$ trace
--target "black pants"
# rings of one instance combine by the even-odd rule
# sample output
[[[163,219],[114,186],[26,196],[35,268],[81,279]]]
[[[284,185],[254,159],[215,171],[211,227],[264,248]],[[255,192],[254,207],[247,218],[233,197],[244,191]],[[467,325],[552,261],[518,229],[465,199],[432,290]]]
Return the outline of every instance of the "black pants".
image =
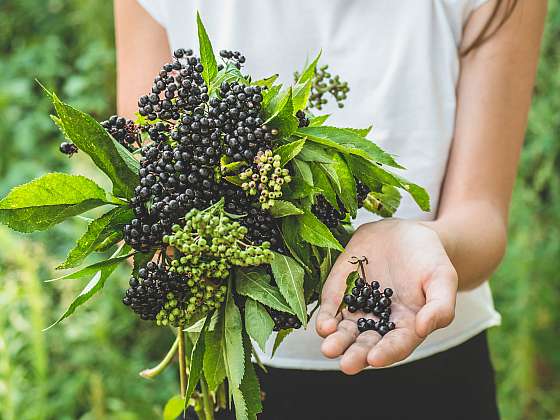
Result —
[[[499,418],[496,400],[494,373],[489,356],[486,334],[482,333],[463,344],[433,356],[401,366],[385,369],[364,371],[352,377],[336,371],[310,371],[269,368],[267,375],[258,368],[262,389],[266,394],[263,413],[258,418],[265,420],[324,420],[329,419],[422,420],[495,420]]]

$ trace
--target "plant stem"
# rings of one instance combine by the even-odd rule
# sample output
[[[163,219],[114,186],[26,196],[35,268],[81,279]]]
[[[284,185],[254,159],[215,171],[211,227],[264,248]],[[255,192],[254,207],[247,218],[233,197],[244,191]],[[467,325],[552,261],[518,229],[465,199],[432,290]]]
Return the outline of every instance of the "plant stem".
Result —
[[[184,398],[186,392],[187,380],[186,368],[185,357],[185,337],[182,325],[177,328],[178,342],[178,354],[179,362],[180,384],[180,395]]]
[[[200,383],[203,402],[203,407],[205,416],[205,420],[214,420],[214,405],[212,400],[211,402],[208,386],[206,380],[203,378],[201,378]]]
[[[158,375],[169,365],[177,351],[178,346],[179,338],[177,337],[172,345],[170,349],[162,361],[156,366],[152,368],[146,369],[139,373],[143,378],[151,379]]]

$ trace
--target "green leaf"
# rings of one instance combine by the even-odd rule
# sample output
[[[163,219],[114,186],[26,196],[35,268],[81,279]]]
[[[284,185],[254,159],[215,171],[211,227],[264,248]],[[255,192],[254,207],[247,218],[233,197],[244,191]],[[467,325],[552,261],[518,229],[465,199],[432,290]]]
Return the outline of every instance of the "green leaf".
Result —
[[[265,123],[280,130],[282,136],[286,138],[296,131],[299,123],[298,119],[294,115],[294,109],[292,99],[292,88],[290,87],[284,94],[275,98],[276,100],[271,101],[270,105],[272,109],[271,113]]]
[[[373,126],[370,125],[369,127],[363,129],[349,128],[344,128],[344,129],[354,133],[362,137],[367,137],[367,136],[371,131],[373,127]]]
[[[326,252],[324,257],[320,263],[320,281],[322,285],[326,280],[329,274],[334,263],[333,252],[330,248],[326,248]]]
[[[332,163],[332,153],[328,153],[322,146],[316,143],[310,142],[306,142],[303,148],[298,157],[300,159],[309,162]]]
[[[274,154],[280,155],[281,159],[281,166],[285,166],[287,162],[288,162],[298,155],[302,150],[305,143],[305,139],[302,139],[283,145],[274,150]]]
[[[95,274],[100,271],[111,267],[115,268],[118,264],[134,255],[135,254],[131,254],[123,255],[114,257],[92,264],[72,273],[70,273],[60,277],[48,280],[45,282],[51,282],[60,280],[71,279],[79,279],[90,275]]]
[[[123,239],[124,235],[122,231],[118,231],[112,233],[99,244],[95,249],[96,252],[102,252],[106,251],[113,246],[119,242]]]
[[[275,341],[273,345],[272,355],[273,357],[276,352],[276,351],[285,338],[291,333],[293,332],[293,329],[286,329],[279,331],[276,336]]]
[[[211,321],[211,314],[207,314],[204,325],[193,346],[190,358],[189,373],[186,391],[185,392],[185,400],[189,400],[191,397],[196,385],[200,379],[203,369],[203,358],[205,351],[205,334]]]
[[[425,211],[430,211],[430,199],[426,190],[419,186],[410,182],[403,178],[390,172],[371,162],[359,157],[348,155],[346,159],[353,173],[372,190],[375,190],[379,183],[404,189],[409,193],[421,209]]]
[[[247,165],[247,162],[243,161],[235,161],[237,162],[226,163],[228,164],[221,165],[221,170],[222,174],[230,173]]]
[[[255,300],[248,298],[245,305],[245,325],[247,332],[257,343],[264,352],[266,343],[274,328],[274,322],[264,306]]]
[[[308,137],[308,140],[333,148],[344,153],[348,153],[391,166],[398,168],[404,168],[395,161],[393,157],[371,141],[351,131],[341,128],[326,126],[312,127],[299,128],[295,133],[302,137]]]
[[[237,175],[233,176],[225,176],[224,178],[229,182],[237,186],[241,187],[244,181],[240,179],[241,178]]]
[[[68,218],[82,213],[93,208],[113,203],[105,191],[92,181],[82,176],[57,173],[51,173],[27,183],[16,187],[5,197],[0,202],[0,223],[4,224],[17,231],[27,233],[39,230],[44,230]]]
[[[155,251],[153,251],[146,253],[138,252],[134,254],[133,259],[133,274],[137,274],[139,269],[146,265],[148,262],[152,260],[155,254]]]
[[[202,74],[207,86],[211,86],[211,82],[216,76],[218,71],[217,68],[217,63],[209,37],[203,24],[199,13],[197,11],[197,24],[200,56],[201,62],[204,68]]]
[[[290,202],[281,200],[275,200],[273,206],[269,210],[272,216],[276,218],[284,217],[292,215],[296,215],[303,214],[303,211]]]
[[[264,111],[264,115],[271,115],[274,111],[275,107],[277,103],[281,97],[280,92],[283,85],[274,85],[267,89],[262,92],[263,99],[262,102],[262,107],[261,107]]]
[[[382,192],[371,191],[364,202],[364,208],[382,217],[392,217],[400,205],[401,195],[399,191],[396,187],[389,185],[382,185]]]
[[[303,83],[296,83],[293,88],[293,107],[294,111],[304,110],[307,107],[308,101],[311,91],[313,81],[314,80],[310,79]]]
[[[60,318],[44,330],[45,331],[57,325],[63,320],[73,314],[77,308],[89,300],[103,288],[106,281],[115,269],[118,263],[99,265],[99,268],[88,283],[80,293],[73,301],[64,313],[60,317]],[[123,257],[116,257],[121,251],[121,248],[115,252],[110,260],[116,260],[120,258],[124,259],[129,257],[128,255]],[[127,245],[122,250],[122,252],[128,252],[131,248]]]
[[[335,166],[333,160],[333,163],[329,164],[321,164],[319,165],[323,170],[326,175],[327,175],[335,189],[338,194],[340,194],[342,187],[341,182],[339,178],[338,173]]]
[[[134,195],[134,189],[138,184],[137,171],[133,170],[134,165],[129,158],[123,158],[123,149],[93,117],[76,109],[60,100],[54,93],[44,89],[51,98],[59,118],[63,132],[80,150],[84,151],[109,178],[113,185],[113,195],[129,198]]]
[[[345,250],[344,249],[328,228],[321,222],[317,218],[314,214],[305,210],[305,214],[300,216],[296,216],[299,226],[299,231],[302,238],[309,243],[321,247],[329,248],[341,251]]]
[[[279,77],[278,73],[263,79],[261,79],[251,83],[251,85],[264,87],[269,88],[271,88],[274,83],[278,78]]]
[[[307,324],[307,310],[305,302],[303,286],[304,280],[304,270],[293,258],[279,253],[274,252],[274,258],[270,265],[276,282],[282,294],[288,303],[305,327]]]
[[[224,336],[223,332],[224,312],[220,311],[214,330],[208,329],[205,334],[205,340],[206,348],[203,359],[203,368],[205,377],[210,391],[215,392],[219,386],[224,380],[226,376],[226,370],[224,354]]]
[[[247,334],[243,334],[243,338],[245,357],[245,374],[239,389],[242,393],[246,408],[248,419],[255,420],[257,419],[257,414],[262,412],[263,406],[262,408],[260,385],[254,367],[251,360],[252,348],[251,342]]]
[[[234,400],[235,412],[235,416],[236,420],[249,420],[247,405],[244,398],[243,393],[239,388],[230,389],[230,391]]]
[[[126,165],[133,173],[137,174],[140,168],[140,164],[138,160],[134,156],[131,152],[117,141],[115,139],[114,143],[118,153]]]
[[[163,420],[176,420],[182,413],[184,409],[185,401],[180,395],[175,395],[166,402],[163,412]]]
[[[322,194],[329,203],[339,211],[339,207],[337,199],[337,195],[324,170],[318,165],[310,165],[312,169],[313,176],[316,187],[321,190]]]
[[[283,239],[283,241],[293,257],[295,259],[303,266],[306,271],[310,272],[311,260],[310,261],[309,245],[301,241],[301,237],[299,235],[299,226],[295,217],[287,217],[282,219],[282,225],[281,232]]]
[[[236,291],[240,294],[249,297],[262,303],[269,307],[283,312],[294,313],[278,289],[270,284],[270,277],[267,273],[260,269],[254,268],[238,269],[236,272]]]
[[[308,81],[313,79],[315,75],[317,65],[322,54],[322,50],[321,52],[320,50],[316,57],[304,70],[298,79],[297,83],[304,83]]]
[[[234,301],[232,294],[231,287],[228,290],[224,315],[224,356],[227,375],[229,383],[230,392],[238,388],[241,383],[245,370],[243,345],[242,340],[242,320],[239,310]]]
[[[346,209],[352,217],[355,217],[358,209],[357,202],[357,194],[355,178],[343,157],[339,154],[335,152],[333,159],[333,163],[331,164],[335,171],[341,187],[338,194]]]
[[[65,269],[75,267],[82,263],[85,258],[97,248],[100,244],[117,230],[121,229],[123,225],[133,218],[133,213],[131,209],[127,207],[116,207],[90,223],[86,232],[78,241],[73,249],[69,253],[65,261],[56,267],[56,269]]]
[[[311,127],[315,127],[322,126],[326,120],[330,117],[330,114],[325,114],[323,115],[317,116],[310,119],[309,126]]]
[[[296,171],[296,175],[300,177],[306,184],[310,186],[314,186],[313,175],[309,164],[302,160],[298,159],[294,159],[293,164],[294,162],[294,168]]]
[[[238,82],[244,84],[249,84],[249,81],[242,75],[240,70],[232,63],[228,63],[222,70],[218,71],[216,77],[212,80],[209,91],[211,94],[219,92],[220,87],[223,82],[229,82],[227,83]]]

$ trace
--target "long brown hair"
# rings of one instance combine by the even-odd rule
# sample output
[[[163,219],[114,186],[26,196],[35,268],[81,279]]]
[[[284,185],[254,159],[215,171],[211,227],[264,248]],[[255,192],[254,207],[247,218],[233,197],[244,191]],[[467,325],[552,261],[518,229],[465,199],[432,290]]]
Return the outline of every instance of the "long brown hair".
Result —
[[[478,35],[470,45],[460,53],[465,56],[482,45],[498,32],[501,28],[511,16],[519,1],[520,0],[496,0],[492,13]]]

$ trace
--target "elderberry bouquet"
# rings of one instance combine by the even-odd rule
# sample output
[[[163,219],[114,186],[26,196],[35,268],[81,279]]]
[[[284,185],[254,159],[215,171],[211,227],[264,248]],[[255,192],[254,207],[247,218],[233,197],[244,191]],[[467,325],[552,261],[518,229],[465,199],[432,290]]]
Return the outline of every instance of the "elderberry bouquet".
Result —
[[[296,75],[293,85],[286,87],[276,83],[277,75],[257,81],[242,71],[245,57],[238,52],[220,51],[218,64],[205,28],[198,16],[199,58],[191,50],[177,49],[171,62],[164,65],[155,79],[151,92],[139,98],[136,121],[114,116],[101,123],[60,100],[56,94],[47,90],[57,114],[51,117],[66,137],[59,149],[66,154],[85,153],[112,182],[112,190],[107,192],[87,177],[54,172],[15,188],[0,201],[0,222],[21,233],[47,229],[71,217],[102,206],[106,212],[93,220],[58,269],[79,268],[91,253],[112,251],[111,256],[62,276],[55,280],[89,278],[87,284],[54,326],[69,316],[81,305],[100,292],[117,265],[132,260],[130,280],[121,300],[139,317],[158,326],[174,327],[177,340],[159,365],[142,373],[146,378],[158,375],[178,353],[181,393],[168,402],[164,415],[170,419],[188,409],[200,418],[212,419],[216,410],[232,402],[238,419],[254,419],[262,409],[259,386],[252,360],[259,362],[253,346],[262,348],[275,331],[274,350],[291,331],[307,325],[329,270],[352,233],[351,220],[362,207],[385,218],[392,215],[400,203],[400,190],[407,191],[423,210],[430,206],[424,189],[391,172],[388,167],[401,168],[394,158],[366,138],[371,128],[340,128],[326,125],[328,116],[317,113],[331,99],[341,107],[349,90],[347,84],[318,64],[319,56]],[[380,293],[378,283],[367,284],[365,275],[350,277],[349,291],[344,300],[350,311],[373,312],[385,319],[381,335],[395,326],[389,322],[391,289]],[[376,328],[373,322],[359,321],[361,331]]]

